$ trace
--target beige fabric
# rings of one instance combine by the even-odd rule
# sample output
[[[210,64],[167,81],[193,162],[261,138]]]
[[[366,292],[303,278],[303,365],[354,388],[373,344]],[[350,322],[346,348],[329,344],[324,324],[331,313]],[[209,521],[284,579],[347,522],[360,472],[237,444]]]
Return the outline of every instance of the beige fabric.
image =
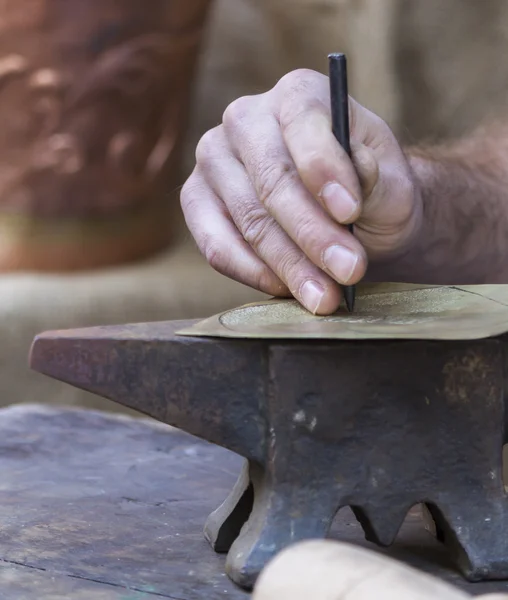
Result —
[[[194,146],[202,133],[220,122],[223,109],[236,97],[268,90],[288,71],[302,67],[326,71],[326,55],[332,51],[346,51],[350,59],[351,90],[357,99],[388,120],[402,140],[411,142],[429,138],[444,138],[463,134],[488,115],[505,106],[508,87],[508,61],[503,60],[508,51],[508,3],[503,0],[334,0],[217,0],[202,61],[187,152],[187,168],[194,164]]]
[[[0,347],[0,403],[34,402],[58,404],[76,404],[118,410],[114,404],[32,372],[27,367],[28,352],[34,336],[42,331],[95,325],[191,318],[199,318],[264,296],[225,278],[212,270],[200,257],[192,244],[186,242],[175,249],[148,262],[127,267],[74,275],[45,275],[23,274],[3,275],[0,279],[0,328],[2,340]]]
[[[217,125],[227,104],[241,96],[264,92],[272,87],[286,73],[298,68],[310,68],[324,72],[327,67],[327,53],[334,51],[347,51],[351,64],[350,74],[352,90],[361,98],[369,97],[373,108],[393,122],[398,112],[398,99],[395,80],[392,75],[390,41],[393,7],[398,0],[273,0],[217,0],[212,15],[207,42],[204,46],[186,155],[188,170],[194,164],[194,147],[203,132]],[[350,42],[369,35],[369,61],[364,63],[361,45]],[[383,78],[372,79],[371,73],[385,73]]]

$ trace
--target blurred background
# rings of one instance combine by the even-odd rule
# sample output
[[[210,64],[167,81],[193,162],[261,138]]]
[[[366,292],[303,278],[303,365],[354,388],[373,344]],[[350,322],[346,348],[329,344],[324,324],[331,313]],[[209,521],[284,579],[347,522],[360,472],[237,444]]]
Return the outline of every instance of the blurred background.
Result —
[[[262,296],[213,272],[198,255],[182,221],[177,193],[193,166],[195,144],[206,130],[217,125],[227,104],[239,96],[267,91],[289,70],[305,67],[326,72],[328,52],[347,52],[350,63],[351,94],[387,120],[404,144],[446,140],[463,134],[504,109],[508,91],[508,3],[504,0],[201,0],[35,0],[1,0],[0,9],[0,405],[23,402],[80,405],[115,410],[112,404],[30,372],[26,365],[31,340],[39,331],[105,324],[204,317]]]

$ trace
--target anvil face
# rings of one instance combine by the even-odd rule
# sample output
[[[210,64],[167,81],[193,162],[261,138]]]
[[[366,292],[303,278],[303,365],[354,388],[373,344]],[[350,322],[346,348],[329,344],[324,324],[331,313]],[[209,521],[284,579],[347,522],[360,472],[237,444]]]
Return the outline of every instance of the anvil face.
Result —
[[[190,323],[168,322],[50,332],[37,337],[32,348],[31,365],[35,370],[125,405],[244,456],[247,464],[229,498],[209,519],[204,532],[217,551],[228,551],[227,572],[242,587],[252,587],[261,569],[279,550],[299,540],[325,537],[339,508],[351,505],[368,538],[381,545],[391,545],[410,507],[425,502],[434,520],[438,536],[449,549],[461,571],[471,581],[508,578],[508,503],[502,475],[502,445],[506,442],[505,371],[505,338],[463,342],[406,341],[375,342],[234,340],[175,336],[175,332]]]

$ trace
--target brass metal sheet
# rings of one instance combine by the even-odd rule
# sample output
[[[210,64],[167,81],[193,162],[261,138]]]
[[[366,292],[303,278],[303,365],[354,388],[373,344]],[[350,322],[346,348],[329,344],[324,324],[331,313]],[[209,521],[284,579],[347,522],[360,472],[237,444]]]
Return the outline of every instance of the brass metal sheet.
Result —
[[[377,339],[419,339],[456,340],[479,339],[502,334],[508,332],[508,285],[454,286],[433,286],[398,284],[365,284],[358,287],[355,311],[349,314],[344,307],[332,315],[324,317],[314,316],[293,300],[283,300],[275,299],[251,304],[227,311],[204,320],[187,329],[178,332],[179,335],[236,338],[282,339],[345,339],[354,340]]]

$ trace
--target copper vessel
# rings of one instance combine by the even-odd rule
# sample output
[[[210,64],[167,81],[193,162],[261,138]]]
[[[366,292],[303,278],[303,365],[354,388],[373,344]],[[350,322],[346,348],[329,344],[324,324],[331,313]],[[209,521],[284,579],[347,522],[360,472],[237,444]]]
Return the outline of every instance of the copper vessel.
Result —
[[[171,240],[171,191],[178,183],[179,145],[186,123],[191,85],[209,2],[208,0],[0,0],[0,269],[68,270],[103,266],[145,257],[168,245]]]

